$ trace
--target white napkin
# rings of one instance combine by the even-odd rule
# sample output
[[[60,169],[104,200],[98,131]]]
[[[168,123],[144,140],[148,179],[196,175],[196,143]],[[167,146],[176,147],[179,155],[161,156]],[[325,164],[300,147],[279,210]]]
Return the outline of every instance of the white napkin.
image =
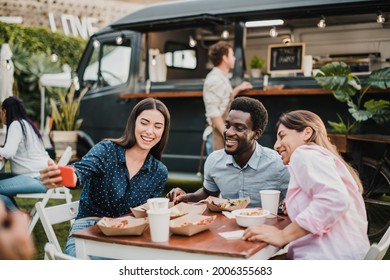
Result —
[[[222,211],[222,214],[226,216],[226,217],[230,219],[234,219],[235,218],[235,214],[234,216],[231,212],[227,211]]]
[[[227,232],[217,233],[224,238],[229,240],[240,239],[241,239],[244,233],[244,230],[238,230],[234,231]]]

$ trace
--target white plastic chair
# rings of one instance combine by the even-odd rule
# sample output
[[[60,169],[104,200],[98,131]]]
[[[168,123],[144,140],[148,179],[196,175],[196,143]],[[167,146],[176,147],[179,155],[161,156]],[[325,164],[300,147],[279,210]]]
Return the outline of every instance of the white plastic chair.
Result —
[[[45,251],[44,258],[46,260],[78,260],[78,259],[72,256],[65,254],[61,252],[57,251],[56,247],[51,243],[49,242],[45,244],[44,251]]]
[[[62,252],[62,250],[52,225],[62,223],[68,221],[73,222],[77,215],[79,206],[79,200],[74,202],[69,203],[48,207],[44,207],[43,202],[37,202],[35,205],[37,212],[49,242],[53,244],[58,252]]]
[[[379,243],[376,243],[372,244],[368,252],[365,257],[365,260],[382,260],[390,246],[390,227],[389,227],[381,239]]]
[[[41,201],[44,207],[45,207],[49,199],[64,199],[68,203],[72,202],[72,195],[69,189],[65,187],[59,187],[57,188],[50,189],[45,193],[31,193],[17,194],[16,197],[19,198],[25,198],[42,199]],[[68,164],[72,155],[72,149],[69,145],[64,152],[64,153],[56,165],[60,166],[64,166]],[[32,232],[38,220],[38,217],[35,207],[29,212],[32,217],[29,227],[29,233],[33,233]]]

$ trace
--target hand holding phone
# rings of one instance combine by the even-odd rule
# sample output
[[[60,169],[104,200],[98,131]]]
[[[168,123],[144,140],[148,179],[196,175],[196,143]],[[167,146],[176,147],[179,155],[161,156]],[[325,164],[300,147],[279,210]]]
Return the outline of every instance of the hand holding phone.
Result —
[[[58,168],[61,172],[60,176],[62,177],[62,181],[57,184],[60,184],[64,186],[74,188],[76,186],[75,181],[75,177],[74,168],[71,166],[58,166]]]

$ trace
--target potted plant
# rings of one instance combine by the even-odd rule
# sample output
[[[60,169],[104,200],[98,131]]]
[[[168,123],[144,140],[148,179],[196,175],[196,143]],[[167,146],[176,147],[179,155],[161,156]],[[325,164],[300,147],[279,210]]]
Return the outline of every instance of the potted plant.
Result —
[[[330,127],[329,132],[336,134],[341,134],[345,135],[359,133],[362,123],[372,120],[376,123],[382,125],[390,120],[390,101],[379,99],[381,100],[370,99],[363,102],[363,99],[370,88],[374,87],[380,89],[386,89],[390,88],[390,67],[383,68],[372,72],[363,83],[358,77],[352,73],[350,68],[345,62],[330,62],[322,67],[315,77],[316,81],[322,88],[330,90],[336,99],[347,104],[349,112],[354,120],[348,120],[344,121],[338,114],[338,122],[328,121]]]
[[[56,157],[57,159],[61,157],[67,146],[71,146],[74,157],[76,157],[78,132],[83,120],[78,118],[79,114],[81,100],[86,93],[88,88],[85,88],[76,99],[75,94],[75,86],[73,81],[68,91],[64,93],[59,90],[55,92],[59,100],[56,101],[52,98],[50,98],[50,102],[52,109],[52,119],[54,124],[54,128],[51,133],[51,136],[55,146]]]
[[[264,64],[264,59],[255,55],[251,58],[250,62],[251,74],[251,76],[254,78],[259,78],[261,75],[261,69],[263,68]]]

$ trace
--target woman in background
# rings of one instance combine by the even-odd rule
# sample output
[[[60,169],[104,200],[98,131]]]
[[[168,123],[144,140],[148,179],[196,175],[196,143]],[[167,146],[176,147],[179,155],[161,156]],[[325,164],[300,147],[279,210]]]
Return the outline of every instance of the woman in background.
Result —
[[[139,102],[130,113],[125,130],[119,139],[108,139],[97,144],[78,162],[72,165],[75,169],[74,177],[77,187],[83,188],[80,198],[79,212],[70,232],[64,253],[75,256],[75,243],[72,232],[94,225],[103,217],[118,217],[130,213],[132,208],[145,203],[150,198],[161,196],[168,176],[168,171],[166,167],[161,161],[162,153],[167,143],[170,125],[170,115],[168,109],[161,101],[149,97]],[[41,179],[48,188],[58,187],[61,180],[60,173],[56,165],[51,165],[41,171]]]
[[[0,199],[3,200],[6,206],[10,210],[15,210],[17,207],[14,196],[19,193],[43,193],[48,191],[39,178],[39,171],[43,168],[47,167],[50,158],[44,147],[43,141],[40,132],[27,115],[22,99],[12,96],[5,99],[2,104],[0,111],[0,118],[2,122],[7,128],[4,146],[0,150],[0,159],[8,159],[10,163],[12,176],[13,177],[0,180]]]
[[[291,176],[286,198],[286,208],[292,223],[283,230],[267,225],[263,225],[249,228],[245,231],[243,239],[254,241],[263,241],[281,247],[289,243],[287,257],[291,259],[311,259],[315,260],[330,259],[363,259],[368,251],[370,246],[367,234],[367,223],[365,207],[362,195],[362,185],[356,173],[342,158],[328,139],[325,126],[320,117],[309,111],[299,110],[287,113],[281,116],[277,124],[277,140],[274,147],[280,154],[284,164],[287,165]]]

